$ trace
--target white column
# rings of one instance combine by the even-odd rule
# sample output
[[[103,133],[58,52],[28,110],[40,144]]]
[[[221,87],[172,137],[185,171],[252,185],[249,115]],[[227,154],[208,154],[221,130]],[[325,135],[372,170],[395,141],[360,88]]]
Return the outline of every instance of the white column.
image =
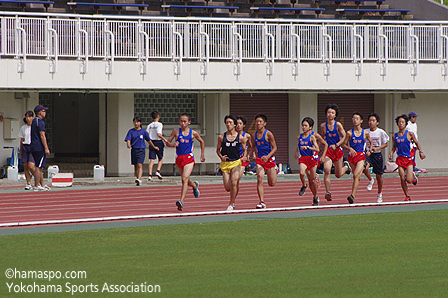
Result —
[[[106,142],[107,138],[107,128],[108,126],[106,122],[107,117],[106,114],[107,114],[106,107],[107,107],[106,100],[106,96],[108,96],[104,93],[100,93],[99,96],[99,116],[98,114],[99,120],[99,164],[105,165],[106,163],[106,158],[107,146]]]
[[[292,171],[298,171],[298,164],[296,159],[294,159],[294,154],[296,150],[297,146],[297,137],[301,132],[301,122],[303,118],[307,117],[311,117],[315,122],[313,131],[318,132],[317,113],[318,113],[317,109],[318,101],[316,93],[305,93],[307,94],[290,93],[289,97],[289,161]]]
[[[133,127],[132,120],[134,116],[134,97],[133,93],[109,93],[106,100],[107,122],[107,157],[106,172],[108,176],[126,176],[133,175],[133,167],[130,162],[130,149],[127,149],[124,139],[128,130]]]

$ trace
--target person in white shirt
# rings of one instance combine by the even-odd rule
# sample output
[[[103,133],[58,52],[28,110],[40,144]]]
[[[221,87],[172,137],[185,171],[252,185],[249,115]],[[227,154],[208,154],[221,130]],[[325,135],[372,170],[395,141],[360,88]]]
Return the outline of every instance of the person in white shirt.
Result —
[[[416,121],[419,114],[418,114],[414,112],[410,112],[408,115],[409,117],[409,121],[406,128],[409,131],[413,132],[415,136],[415,137],[418,141],[418,135],[417,130],[418,130]],[[412,148],[411,155],[414,165],[414,172],[426,172],[428,171],[424,169],[420,169],[416,167],[416,159],[415,157],[416,147],[415,143],[412,143]]]
[[[34,112],[29,110],[25,113],[25,117],[23,118],[24,124],[21,128],[18,135],[20,139],[20,143],[19,158],[21,159],[24,166],[24,170],[25,174],[26,182],[25,190],[32,190],[31,181],[31,175],[33,175],[35,168],[35,162],[32,154],[30,149],[31,139],[31,125],[34,118]]]
[[[149,169],[148,167],[149,172],[148,181],[152,181],[152,176],[153,168],[155,161],[157,155],[158,161],[156,175],[161,181],[163,178],[160,172],[163,162],[164,143],[167,141],[163,134],[163,125],[160,121],[160,114],[158,111],[154,111],[151,113],[151,117],[154,121],[148,125],[147,128],[150,138],[154,146],[149,148]]]
[[[377,127],[380,121],[379,115],[375,113],[371,113],[369,116],[369,132],[373,145],[372,150],[366,152],[366,168],[364,169],[364,173],[369,180],[369,184],[367,186],[367,190],[371,192],[375,180],[371,176],[369,169],[370,166],[372,166],[377,180],[378,188],[377,203],[382,203],[382,194],[383,180],[382,176],[384,172],[384,168],[383,157],[381,150],[387,148],[389,140],[388,134],[382,129]],[[368,141],[365,148],[369,148],[369,143]]]

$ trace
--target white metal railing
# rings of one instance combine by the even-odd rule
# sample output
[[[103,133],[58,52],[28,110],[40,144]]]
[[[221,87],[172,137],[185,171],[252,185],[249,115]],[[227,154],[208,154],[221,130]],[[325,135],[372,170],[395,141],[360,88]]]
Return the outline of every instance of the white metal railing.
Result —
[[[201,73],[206,75],[213,61],[228,61],[235,64],[234,75],[241,75],[242,63],[253,61],[264,61],[267,65],[267,75],[274,75],[274,63],[281,62],[293,63],[292,72],[293,77],[298,74],[300,64],[304,62],[323,62],[325,75],[330,75],[331,65],[335,62],[356,63],[356,75],[362,75],[363,63],[381,63],[381,75],[386,75],[388,63],[408,63],[412,65],[411,72],[416,76],[419,63],[430,62],[443,64],[442,75],[448,75],[448,22],[424,21],[391,21],[306,20],[207,18],[192,18],[125,16],[90,16],[70,14],[51,14],[8,12],[0,12],[0,57],[19,59],[18,72],[25,72],[27,59],[47,58],[51,61],[50,72],[56,72],[58,62],[61,58],[81,60],[80,73],[86,73],[89,60],[106,60],[106,74],[112,74],[114,62],[119,59],[135,60],[141,63],[140,71],[142,75],[146,74],[149,61],[162,60],[173,60],[175,74],[181,75],[183,61],[202,61]]]

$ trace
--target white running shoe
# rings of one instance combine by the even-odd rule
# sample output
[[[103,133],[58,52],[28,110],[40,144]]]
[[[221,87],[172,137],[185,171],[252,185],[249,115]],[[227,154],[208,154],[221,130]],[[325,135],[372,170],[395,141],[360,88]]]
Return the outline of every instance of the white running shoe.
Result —
[[[44,191],[50,191],[51,189],[48,185],[44,185],[43,187]]]
[[[163,180],[163,178],[160,172],[158,170],[156,173],[156,177],[157,176],[159,180]]]
[[[265,209],[266,208],[266,204],[262,201],[260,202],[258,202],[260,203],[256,205],[256,209]]]
[[[39,186],[33,188],[33,189],[35,192],[40,191],[45,191],[45,188],[39,185]]]
[[[135,179],[136,186],[140,186],[142,182],[141,180],[137,179]]]
[[[382,203],[382,193],[379,193],[377,197],[377,203]]]
[[[24,189],[27,190],[31,190],[33,187],[31,185],[27,184]]]
[[[367,190],[370,191],[372,190],[374,183],[375,180],[372,178],[372,180],[370,180],[367,186]]]
[[[152,181],[152,175],[149,175],[148,178],[148,182]]]
[[[233,211],[233,207],[234,206],[230,205],[228,206],[226,211]]]

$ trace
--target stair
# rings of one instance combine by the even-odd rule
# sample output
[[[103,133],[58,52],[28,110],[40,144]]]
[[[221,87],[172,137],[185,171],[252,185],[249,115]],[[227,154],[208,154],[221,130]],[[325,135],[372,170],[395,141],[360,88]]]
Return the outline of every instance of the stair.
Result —
[[[98,157],[57,157],[53,158],[47,160],[47,166],[54,165],[58,165],[60,173],[73,173],[75,178],[88,177],[93,177],[93,171],[94,173],[93,167],[98,164]]]

